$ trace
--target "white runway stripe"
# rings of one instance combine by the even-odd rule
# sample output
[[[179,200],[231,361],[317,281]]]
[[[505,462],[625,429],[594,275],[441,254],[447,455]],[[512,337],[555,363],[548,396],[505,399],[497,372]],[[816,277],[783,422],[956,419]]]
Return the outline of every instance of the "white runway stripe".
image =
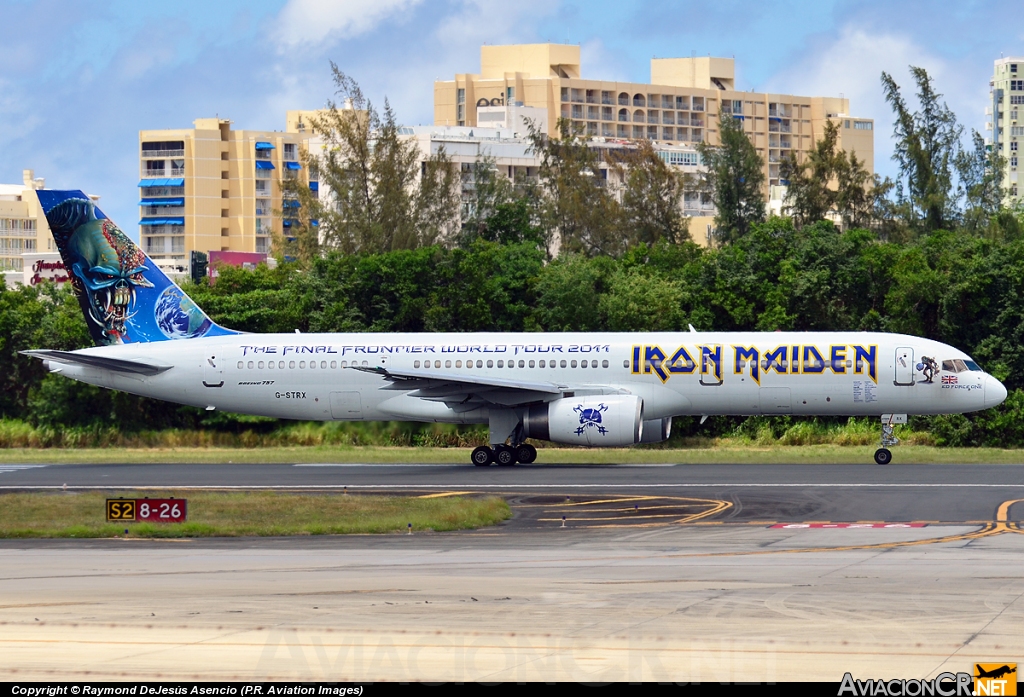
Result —
[[[735,482],[713,483],[597,484],[564,483],[560,484],[538,484],[525,482],[517,484],[459,484],[455,483],[439,484],[410,483],[406,484],[332,484],[228,485],[177,485],[173,484],[151,485],[114,484],[106,483],[87,485],[67,485],[67,489],[96,489],[173,490],[339,490],[344,487],[351,490],[361,489],[374,490],[461,490],[470,491],[560,489],[674,489],[707,488],[887,488],[905,489],[926,488],[976,488],[1013,489],[1024,488],[1024,483],[993,484],[979,483],[920,483],[747,483]],[[30,486],[0,486],[0,490],[13,489],[62,489],[60,485],[34,485]]]
[[[42,468],[48,465],[14,465],[0,464],[0,474],[5,473],[37,468]]]

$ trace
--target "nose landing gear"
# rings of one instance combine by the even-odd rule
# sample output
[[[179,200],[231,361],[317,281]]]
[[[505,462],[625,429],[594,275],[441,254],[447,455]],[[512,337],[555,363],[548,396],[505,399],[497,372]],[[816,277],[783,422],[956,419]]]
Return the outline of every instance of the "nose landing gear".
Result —
[[[894,434],[894,424],[907,424],[907,415],[903,414],[888,414],[881,417],[882,422],[881,447],[875,452],[874,457],[876,464],[881,465],[886,465],[890,463],[892,459],[892,454],[889,448],[899,444],[899,440]]]

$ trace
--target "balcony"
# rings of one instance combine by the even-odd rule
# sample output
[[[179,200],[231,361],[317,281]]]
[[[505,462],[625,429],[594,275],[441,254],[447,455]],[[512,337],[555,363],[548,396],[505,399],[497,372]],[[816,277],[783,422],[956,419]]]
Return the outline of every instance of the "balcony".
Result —
[[[255,153],[255,159],[260,160],[272,160],[272,152],[269,150],[257,150]]]
[[[703,127],[704,123],[702,118],[694,116],[692,116],[690,120],[690,126]]]
[[[184,157],[184,149],[174,149],[172,150],[141,150],[141,158],[181,157]]]
[[[618,100],[618,104],[622,106],[629,106],[630,102],[629,96],[623,93],[619,95]]]
[[[662,123],[664,124],[675,125],[674,112],[663,112],[663,116]]]

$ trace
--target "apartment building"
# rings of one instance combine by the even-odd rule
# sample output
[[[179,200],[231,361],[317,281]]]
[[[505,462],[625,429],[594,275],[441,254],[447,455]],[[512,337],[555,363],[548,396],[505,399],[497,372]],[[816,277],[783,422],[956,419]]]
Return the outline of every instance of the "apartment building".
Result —
[[[994,73],[990,82],[991,104],[984,110],[989,119],[985,127],[993,132],[988,141],[989,148],[1007,160],[1003,184],[1006,190],[1005,203],[1010,206],[1016,205],[1022,198],[1022,183],[1018,177],[1020,158],[1024,149],[1021,145],[1024,141],[1024,121],[1020,117],[1024,111],[1024,57],[1000,58],[994,62]]]
[[[316,112],[290,111],[286,115],[286,131],[233,130],[231,121],[219,118],[196,118],[191,129],[144,130],[139,132],[140,160],[140,240],[144,250],[160,266],[173,273],[185,273],[191,251],[210,251],[266,253],[270,251],[273,234],[286,232],[291,221],[275,213],[299,204],[282,197],[280,181],[287,177],[308,178],[300,159],[301,149],[310,138],[309,117]],[[310,189],[316,190],[316,182],[310,182]]]
[[[839,122],[841,148],[855,153],[870,173],[874,171],[873,119],[852,117],[848,99],[736,91],[734,59],[708,57],[651,59],[651,83],[632,83],[582,78],[579,46],[555,44],[482,46],[480,74],[456,74],[453,80],[434,82],[434,125],[481,126],[480,110],[510,103],[547,110],[548,133],[556,136],[558,117],[569,119],[580,131],[599,139],[647,139],[665,144],[692,145],[702,142],[717,144],[720,114],[743,120],[744,128],[765,162],[766,200],[770,186],[786,186],[779,171],[781,160],[793,153],[802,158],[822,136],[826,120]]]
[[[541,162],[528,137],[527,120],[546,127],[546,115],[542,109],[526,107],[489,106],[480,108],[481,122],[496,126],[421,126],[400,128],[400,136],[416,144],[421,167],[428,157],[443,150],[461,173],[462,216],[474,202],[476,178],[474,171],[484,157],[492,159],[497,175],[506,178],[515,185],[524,186],[537,181]],[[682,205],[684,214],[691,218],[690,231],[695,242],[708,246],[715,211],[708,194],[695,185],[703,164],[693,144],[675,143],[658,143],[655,150],[660,158],[679,172],[691,175],[692,188],[684,191]],[[597,164],[596,177],[603,182],[612,196],[621,197],[624,183],[615,166],[616,156],[636,147],[634,141],[597,137],[587,144],[596,154]]]

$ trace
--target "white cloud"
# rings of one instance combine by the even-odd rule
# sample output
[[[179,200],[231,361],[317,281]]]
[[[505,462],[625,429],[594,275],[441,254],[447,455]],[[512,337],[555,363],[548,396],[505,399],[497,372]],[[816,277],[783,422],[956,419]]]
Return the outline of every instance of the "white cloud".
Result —
[[[312,43],[318,44],[329,38],[350,38],[370,31],[388,17],[417,5],[422,0],[290,0],[279,15],[278,38],[289,46]]]
[[[988,81],[979,81],[972,66],[949,61],[926,49],[909,36],[896,33],[877,32],[846,26],[834,35],[818,39],[798,61],[769,80],[764,89],[769,92],[814,96],[844,96],[850,100],[851,115],[875,119],[875,171],[885,175],[894,175],[894,166],[890,160],[893,150],[891,137],[893,122],[891,107],[885,102],[880,80],[882,71],[888,72],[902,89],[904,97],[912,109],[916,108],[916,86],[910,75],[908,65],[924,67],[932,78],[936,89],[967,128],[981,128],[980,117],[987,100]]]

